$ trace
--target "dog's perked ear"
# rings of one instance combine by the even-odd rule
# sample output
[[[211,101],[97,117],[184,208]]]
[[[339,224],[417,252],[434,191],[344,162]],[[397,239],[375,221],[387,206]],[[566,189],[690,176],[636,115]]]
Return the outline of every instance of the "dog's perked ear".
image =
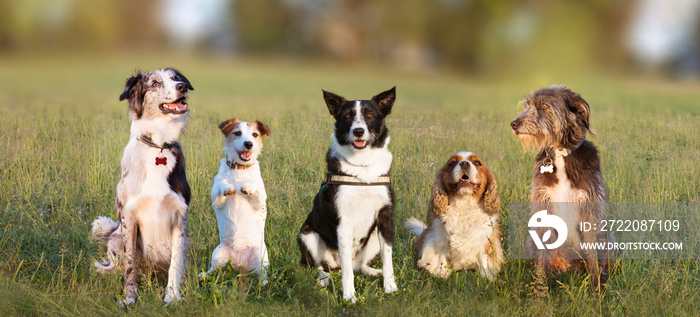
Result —
[[[578,121],[580,121],[585,128],[590,131],[590,127],[589,123],[590,117],[590,108],[587,102],[577,93],[572,93],[572,95],[566,99],[567,106],[571,112],[575,114]]]
[[[218,127],[224,135],[224,136],[228,136],[233,130],[238,123],[240,122],[238,118],[236,117],[235,117],[228,120],[222,122],[218,124]]]
[[[394,103],[396,98],[396,88],[395,86],[390,89],[386,91],[382,92],[375,96],[371,99],[379,108],[383,116],[385,117],[390,114]]]
[[[177,70],[171,68],[175,73],[174,81],[184,82],[189,90],[194,90],[193,86],[191,84],[188,79]]]
[[[133,112],[136,118],[140,118],[143,112],[143,94],[142,79],[144,78],[145,74],[139,71],[138,74],[127,79],[124,91],[122,93],[119,98],[119,102],[128,99],[129,101],[130,111]]]
[[[260,133],[261,138],[263,138],[270,135],[271,132],[269,128],[262,122],[258,120],[255,121],[258,130]]]
[[[483,206],[485,211],[490,214],[494,214],[499,212],[501,205],[500,198],[497,191],[498,186],[494,176],[489,170],[487,177],[488,182],[483,197]]]
[[[325,101],[329,111],[332,116],[336,117],[340,111],[341,107],[348,101],[343,97],[327,91],[323,90],[323,97]]]

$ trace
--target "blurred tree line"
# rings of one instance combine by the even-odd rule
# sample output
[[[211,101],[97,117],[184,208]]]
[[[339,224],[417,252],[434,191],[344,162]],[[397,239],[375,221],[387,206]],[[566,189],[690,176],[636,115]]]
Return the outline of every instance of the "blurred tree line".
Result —
[[[284,54],[315,58],[322,57],[347,62],[375,61],[392,63],[411,68],[420,68],[444,65],[470,71],[490,71],[524,64],[563,67],[569,64],[618,63],[628,59],[621,39],[630,10],[629,1],[603,0],[573,1],[539,0],[242,0],[221,0],[228,3],[218,19],[225,30],[201,35],[193,42],[183,43],[173,41],[168,26],[181,21],[164,21],[163,12],[169,6],[175,6],[188,0],[139,1],[135,0],[34,0],[22,1],[0,0],[0,52],[39,50],[47,52],[64,50],[127,51],[144,48],[156,49],[164,47],[205,52],[212,50],[241,54]],[[223,47],[216,47],[217,43],[229,43]],[[200,1],[198,5],[205,6],[209,1]]]

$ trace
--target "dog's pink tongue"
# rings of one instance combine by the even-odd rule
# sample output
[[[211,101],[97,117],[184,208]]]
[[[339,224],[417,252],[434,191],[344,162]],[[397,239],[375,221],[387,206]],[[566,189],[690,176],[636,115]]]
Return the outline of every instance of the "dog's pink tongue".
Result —
[[[171,109],[176,110],[180,112],[188,110],[187,109],[187,105],[182,103],[168,103],[170,104],[165,104]]]
[[[252,156],[252,152],[248,151],[244,151],[246,152],[241,152],[240,154],[241,158],[245,159],[243,160],[248,160]]]
[[[354,145],[357,147],[361,147],[365,146],[366,142],[367,141],[354,141]]]

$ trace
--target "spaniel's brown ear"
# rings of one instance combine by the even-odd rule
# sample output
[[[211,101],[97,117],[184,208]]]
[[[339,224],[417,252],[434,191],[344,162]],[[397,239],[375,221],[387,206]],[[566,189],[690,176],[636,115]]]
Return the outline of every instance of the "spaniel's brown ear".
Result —
[[[488,182],[487,187],[484,193],[483,198],[483,206],[485,211],[490,214],[494,214],[500,212],[501,205],[500,198],[497,191],[498,185],[493,174],[489,171],[487,176]]]
[[[447,194],[444,188],[442,182],[442,178],[438,177],[435,182],[433,186],[430,207],[430,213],[436,216],[439,216],[445,213],[447,210],[449,202]]]
[[[224,136],[228,136],[233,130],[236,125],[239,121],[240,120],[236,117],[235,117],[228,120],[221,122],[218,126],[221,131],[224,135]]]

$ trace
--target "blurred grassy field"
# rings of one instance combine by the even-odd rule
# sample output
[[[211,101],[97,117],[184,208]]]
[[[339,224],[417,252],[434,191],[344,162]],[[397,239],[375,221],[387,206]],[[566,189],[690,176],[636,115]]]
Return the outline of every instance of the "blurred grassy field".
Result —
[[[120,275],[98,276],[91,263],[103,253],[89,237],[89,223],[98,215],[114,216],[113,203],[120,169],[119,160],[129,135],[126,103],[117,101],[125,80],[137,67],[146,70],[169,65],[179,69],[192,81],[190,124],[181,139],[187,159],[187,174],[193,193],[188,222],[190,249],[184,295],[186,302],[162,309],[163,281],[142,279],[136,313],[146,315],[342,315],[552,315],[695,315],[700,309],[700,268],[697,260],[624,260],[610,280],[607,297],[591,297],[585,274],[570,274],[551,279],[551,298],[539,302],[531,299],[532,265],[527,261],[509,261],[494,284],[469,271],[455,274],[448,280],[437,280],[415,270],[410,249],[415,238],[400,228],[407,216],[424,217],[435,172],[455,151],[468,150],[479,154],[497,177],[503,202],[502,223],[508,218],[508,203],[527,201],[533,153],[523,151],[507,125],[518,112],[518,102],[531,90],[553,84],[566,84],[583,95],[592,108],[591,124],[598,138],[590,137],[601,152],[604,175],[612,202],[700,201],[700,170],[696,162],[700,156],[700,90],[696,83],[671,84],[655,80],[566,75],[559,77],[533,74],[516,80],[501,81],[466,78],[447,73],[412,73],[372,66],[343,67],[285,61],[123,55],[119,57],[76,57],[60,59],[2,56],[0,64],[0,315],[113,315],[121,312],[116,305],[122,289]],[[340,275],[335,273],[328,290],[314,286],[315,272],[300,268],[295,237],[325,172],[325,157],[333,124],[321,97],[321,88],[355,99],[365,99],[396,84],[398,98],[388,123],[394,160],[392,172],[396,195],[394,267],[400,292],[384,295],[380,277],[355,277],[360,305],[350,306],[341,302]],[[270,126],[273,135],[266,139],[261,160],[269,207],[266,235],[271,264],[270,284],[246,289],[236,282],[236,272],[220,271],[211,282],[200,283],[195,276],[207,267],[218,238],[215,216],[210,206],[209,192],[221,157],[222,137],[215,124],[234,116],[248,121],[258,119]]]

